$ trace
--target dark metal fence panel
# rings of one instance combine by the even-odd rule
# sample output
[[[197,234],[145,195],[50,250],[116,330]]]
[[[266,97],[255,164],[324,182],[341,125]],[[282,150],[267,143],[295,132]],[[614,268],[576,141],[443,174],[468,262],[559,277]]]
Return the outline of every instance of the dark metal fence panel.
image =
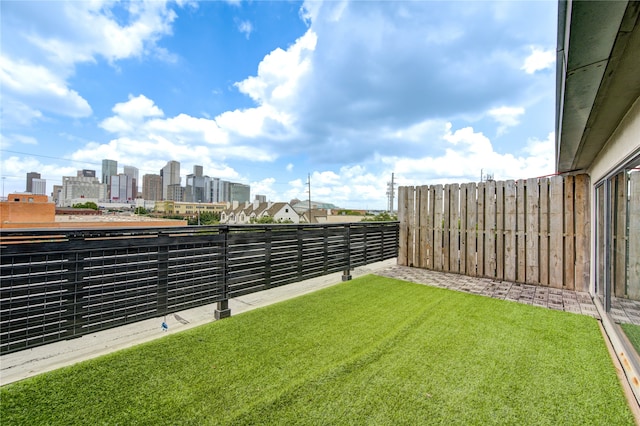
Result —
[[[222,301],[242,295],[395,257],[398,252],[398,222],[361,224],[224,226],[191,228],[25,231],[2,231],[0,237],[0,353],[8,353],[32,347],[175,312],[189,308]]]

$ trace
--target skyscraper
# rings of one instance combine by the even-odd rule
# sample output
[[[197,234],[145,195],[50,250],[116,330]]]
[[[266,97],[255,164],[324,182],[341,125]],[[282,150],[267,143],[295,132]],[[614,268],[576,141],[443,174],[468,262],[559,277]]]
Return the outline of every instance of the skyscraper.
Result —
[[[170,193],[169,188],[171,186],[180,185],[181,181],[180,174],[180,163],[176,161],[170,161],[160,170],[160,175],[162,178],[162,196],[163,200],[167,200],[182,201],[181,199],[175,200],[174,198],[177,194],[175,190]]]
[[[138,192],[139,178],[138,180],[139,173],[138,168],[131,166],[126,166],[126,164],[123,168],[123,173],[129,177],[129,181],[132,187],[132,197],[137,199]]]
[[[250,186],[245,184],[237,183],[230,183],[230,202],[237,201],[241,203],[244,202],[248,202],[250,199]]]
[[[111,194],[110,199],[113,201],[125,202],[129,201],[133,199],[133,191],[132,178],[125,174],[119,174],[111,177],[111,184],[110,182]]]
[[[110,190],[111,176],[117,175],[117,161],[106,159],[102,159],[102,168],[101,183],[105,184],[107,188],[107,198],[110,198]]]
[[[46,180],[42,179],[33,179],[32,182],[32,190],[28,192],[34,193],[32,194],[46,195]]]
[[[146,174],[143,176],[142,193],[143,199],[148,200],[153,200],[157,201],[162,200],[162,195],[163,191],[162,186],[162,179],[160,175],[152,174]]]
[[[199,165],[195,165],[193,169],[193,174],[187,175],[186,185],[184,195],[185,201],[190,202],[206,202],[210,200],[210,197],[205,194],[206,179],[203,175],[203,168]]]
[[[33,179],[40,179],[41,177],[40,173],[34,172],[28,172],[26,176],[26,192],[33,193],[33,189],[32,185]]]

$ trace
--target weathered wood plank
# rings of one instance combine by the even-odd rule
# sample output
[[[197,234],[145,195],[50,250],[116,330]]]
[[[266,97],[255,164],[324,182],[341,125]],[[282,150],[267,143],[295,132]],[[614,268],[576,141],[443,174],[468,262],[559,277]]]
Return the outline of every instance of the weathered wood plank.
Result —
[[[504,215],[505,225],[505,258],[504,262],[505,266],[505,279],[508,281],[516,281],[517,260],[516,241],[516,228],[517,224],[516,209],[516,185],[514,180],[508,180],[505,184],[505,211]]]
[[[496,181],[488,181],[485,185],[485,217],[484,226],[485,230],[484,237],[484,275],[491,278],[497,278],[496,246],[496,228],[497,230],[496,215],[497,200],[496,197]]]
[[[484,270],[485,262],[484,238],[486,230],[485,227],[485,182],[480,182],[477,186],[477,231],[476,235],[477,253],[477,276],[485,276]]]
[[[539,267],[539,206],[540,196],[538,184],[538,179],[534,178],[529,178],[526,184],[526,222],[525,226],[526,234],[526,253],[525,282],[533,284],[540,284]]]
[[[416,198],[419,200],[419,212],[418,217],[420,233],[420,250],[418,262],[418,266],[421,268],[428,268],[428,254],[430,250],[430,240],[428,236],[430,231],[428,228],[428,198],[429,190],[428,186],[421,186],[417,188]]]
[[[459,208],[460,188],[458,184],[452,184],[450,187],[450,195],[449,214],[450,218],[449,235],[449,271],[459,273],[460,269],[459,241],[460,239],[460,217]]]
[[[545,286],[549,285],[549,178],[542,178],[539,182],[539,224],[540,228],[539,233],[540,236],[539,241],[539,280],[541,285]]]
[[[443,258],[442,271],[450,271],[450,264],[449,260],[450,256],[450,221],[451,189],[451,184],[447,184],[444,186],[443,197],[443,227],[442,254]]]
[[[416,201],[415,197],[416,193],[416,188],[412,186],[409,190],[408,199],[408,217],[410,225],[408,238],[409,244],[409,248],[407,252],[408,266],[412,267],[416,265],[416,255],[415,251],[416,243],[416,236],[417,232],[416,225]]]
[[[437,184],[439,185],[435,185],[434,216],[434,270],[443,270],[443,228],[444,190],[443,185]]]
[[[500,280],[504,280],[504,269],[505,265],[504,260],[504,246],[505,240],[504,229],[504,195],[505,181],[498,181],[496,184],[496,251],[495,255],[496,259],[496,278]]]
[[[516,279],[519,282],[526,282],[526,235],[525,231],[526,215],[526,180],[518,180],[516,183],[516,240],[516,266],[517,264]]]
[[[398,230],[398,265],[407,266],[407,230],[408,226],[406,217],[407,217],[407,186],[402,186],[398,188],[398,219],[400,222],[400,227]]]
[[[564,260],[563,240],[564,228],[563,206],[564,196],[563,192],[564,182],[562,176],[554,176],[550,178],[550,208],[549,216],[550,244],[549,251],[550,255],[549,276],[549,286],[556,288],[563,288]]]
[[[459,236],[460,244],[460,251],[459,249],[460,261],[459,272],[463,274],[466,273],[467,263],[467,247],[466,249],[467,239],[466,235],[467,229],[467,184],[461,184],[460,187],[460,237]]]
[[[576,252],[575,285],[575,291],[585,292],[589,291],[590,279],[590,206],[589,198],[590,190],[590,182],[588,174],[582,174],[575,177],[575,201]]]
[[[407,222],[407,205],[408,201],[407,196],[408,190],[406,186],[402,186],[398,188],[398,219],[400,222],[400,226],[398,238],[398,265],[407,266],[407,248],[409,244],[408,237],[409,224]]]
[[[434,239],[434,215],[435,211],[434,207],[435,199],[435,187],[430,185],[428,190],[429,196],[429,203],[427,220],[428,234],[429,246],[430,248],[427,259],[428,267],[432,269],[434,266],[434,254],[436,250]]]
[[[564,287],[571,290],[575,290],[575,231],[574,224],[575,220],[574,211],[574,186],[575,176],[566,176],[564,182],[564,210],[563,214],[564,220],[564,255],[563,260],[564,268]]]
[[[640,300],[640,172],[636,170],[630,172],[628,176],[629,182],[629,197],[628,220],[629,227],[628,231],[629,241],[627,276],[627,293],[629,298],[636,300]]]
[[[398,218],[400,223],[399,230],[399,245],[397,263],[402,266],[407,266],[408,264],[407,260],[408,240],[407,240],[409,225],[407,218],[408,202],[408,187],[404,186],[400,186],[398,189]]]
[[[467,210],[466,247],[466,274],[472,276],[477,276],[477,215],[477,189],[475,183],[469,183],[467,187]]]

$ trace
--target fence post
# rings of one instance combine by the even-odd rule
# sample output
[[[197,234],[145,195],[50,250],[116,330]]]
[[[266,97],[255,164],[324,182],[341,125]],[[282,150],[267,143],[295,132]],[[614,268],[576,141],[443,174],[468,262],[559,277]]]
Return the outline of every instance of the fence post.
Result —
[[[232,315],[228,305],[229,290],[228,285],[228,244],[229,246],[228,237],[228,227],[224,226],[219,230],[223,235],[223,245],[222,249],[223,253],[222,257],[223,261],[222,270],[222,300],[217,302],[217,308],[214,312],[214,318],[217,320],[229,317]]]
[[[351,257],[350,248],[351,242],[350,233],[351,225],[346,223],[345,232],[345,245],[346,263],[347,261],[346,267],[343,272],[342,281],[347,281],[352,279],[351,272],[350,274],[351,268]]]

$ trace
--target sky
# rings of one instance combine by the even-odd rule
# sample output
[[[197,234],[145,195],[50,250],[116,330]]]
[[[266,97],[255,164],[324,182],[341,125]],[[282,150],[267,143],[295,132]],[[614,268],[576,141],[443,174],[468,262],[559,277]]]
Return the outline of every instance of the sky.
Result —
[[[555,62],[557,1],[205,1],[4,1],[0,2],[0,159],[3,195],[26,190],[26,173],[37,172],[47,181],[47,192],[80,169],[94,169],[99,177],[102,159],[118,160],[119,173],[124,165],[136,166],[142,174],[157,174],[169,160],[180,161],[183,186],[194,165],[202,165],[205,175],[251,185],[251,198],[260,193],[272,201],[307,200],[309,179],[312,200],[329,202],[344,208],[383,209],[388,205],[387,189],[393,173],[397,186],[476,182],[487,172],[499,180],[535,177],[554,173]]]

